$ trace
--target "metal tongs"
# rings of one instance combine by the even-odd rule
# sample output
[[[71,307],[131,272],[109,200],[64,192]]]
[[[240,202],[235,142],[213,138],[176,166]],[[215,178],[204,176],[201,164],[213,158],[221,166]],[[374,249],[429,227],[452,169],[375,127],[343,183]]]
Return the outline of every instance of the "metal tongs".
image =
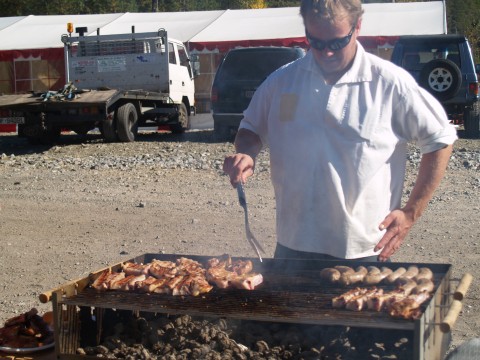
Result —
[[[252,247],[256,253],[261,263],[263,261],[260,252],[265,253],[264,249],[254,236],[250,229],[248,215],[247,203],[245,193],[243,186],[241,182],[239,182],[236,187],[238,195],[239,202],[242,207],[244,211],[245,221],[245,226],[246,236],[247,240]]]

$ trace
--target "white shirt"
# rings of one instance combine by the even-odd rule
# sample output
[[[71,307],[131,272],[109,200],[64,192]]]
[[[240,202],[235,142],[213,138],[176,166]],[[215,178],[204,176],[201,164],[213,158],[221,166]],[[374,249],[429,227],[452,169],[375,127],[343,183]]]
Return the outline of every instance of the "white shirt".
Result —
[[[377,228],[389,212],[400,207],[406,163],[407,142],[416,142],[423,153],[432,152],[454,142],[457,137],[454,127],[450,124],[440,102],[419,86],[407,72],[392,63],[367,53],[358,42],[358,48],[352,68],[334,85],[327,85],[310,51],[303,58],[281,68],[268,77],[255,93],[240,126],[258,134],[270,151],[271,176],[276,198],[277,239],[280,244],[295,250],[327,254],[341,258],[355,258],[376,255],[373,249],[384,233]]]

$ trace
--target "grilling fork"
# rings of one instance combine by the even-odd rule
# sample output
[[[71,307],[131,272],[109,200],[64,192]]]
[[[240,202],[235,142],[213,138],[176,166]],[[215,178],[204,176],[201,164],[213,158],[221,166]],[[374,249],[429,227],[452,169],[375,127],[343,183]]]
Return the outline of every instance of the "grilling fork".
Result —
[[[260,251],[265,253],[264,249],[254,236],[250,229],[249,223],[247,203],[245,193],[243,186],[241,182],[239,182],[236,187],[238,195],[239,202],[242,207],[244,211],[245,221],[245,226],[246,236],[247,240],[256,253],[261,263],[263,261],[261,256]]]

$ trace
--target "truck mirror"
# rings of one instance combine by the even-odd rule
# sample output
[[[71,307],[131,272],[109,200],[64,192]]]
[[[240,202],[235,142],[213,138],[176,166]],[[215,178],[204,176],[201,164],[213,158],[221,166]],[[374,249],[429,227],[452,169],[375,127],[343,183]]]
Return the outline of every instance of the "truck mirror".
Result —
[[[193,71],[194,78],[195,77],[200,75],[200,65],[199,56],[196,54],[191,54],[190,56],[190,60]]]

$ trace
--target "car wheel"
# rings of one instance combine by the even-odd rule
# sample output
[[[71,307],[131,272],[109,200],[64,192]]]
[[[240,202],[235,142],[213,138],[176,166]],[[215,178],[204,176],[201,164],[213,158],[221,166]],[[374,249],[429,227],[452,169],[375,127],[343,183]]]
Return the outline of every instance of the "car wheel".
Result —
[[[458,66],[452,61],[444,59],[437,59],[429,62],[423,67],[420,73],[419,84],[433,95],[440,101],[445,101],[454,97],[460,89],[461,83],[461,72]]]
[[[463,123],[464,121],[465,137],[468,138],[472,138],[472,139],[480,137],[480,103],[475,103],[472,108],[465,109]]]
[[[185,104],[181,103],[178,107],[178,114],[177,123],[170,126],[171,132],[175,134],[181,134],[185,132],[186,130],[190,129],[191,124],[190,123],[190,118]]]
[[[120,141],[125,142],[131,142],[135,141],[136,136],[138,132],[138,115],[137,111],[135,107],[132,103],[127,103],[118,108],[117,113],[116,120],[117,124],[117,134]]]

